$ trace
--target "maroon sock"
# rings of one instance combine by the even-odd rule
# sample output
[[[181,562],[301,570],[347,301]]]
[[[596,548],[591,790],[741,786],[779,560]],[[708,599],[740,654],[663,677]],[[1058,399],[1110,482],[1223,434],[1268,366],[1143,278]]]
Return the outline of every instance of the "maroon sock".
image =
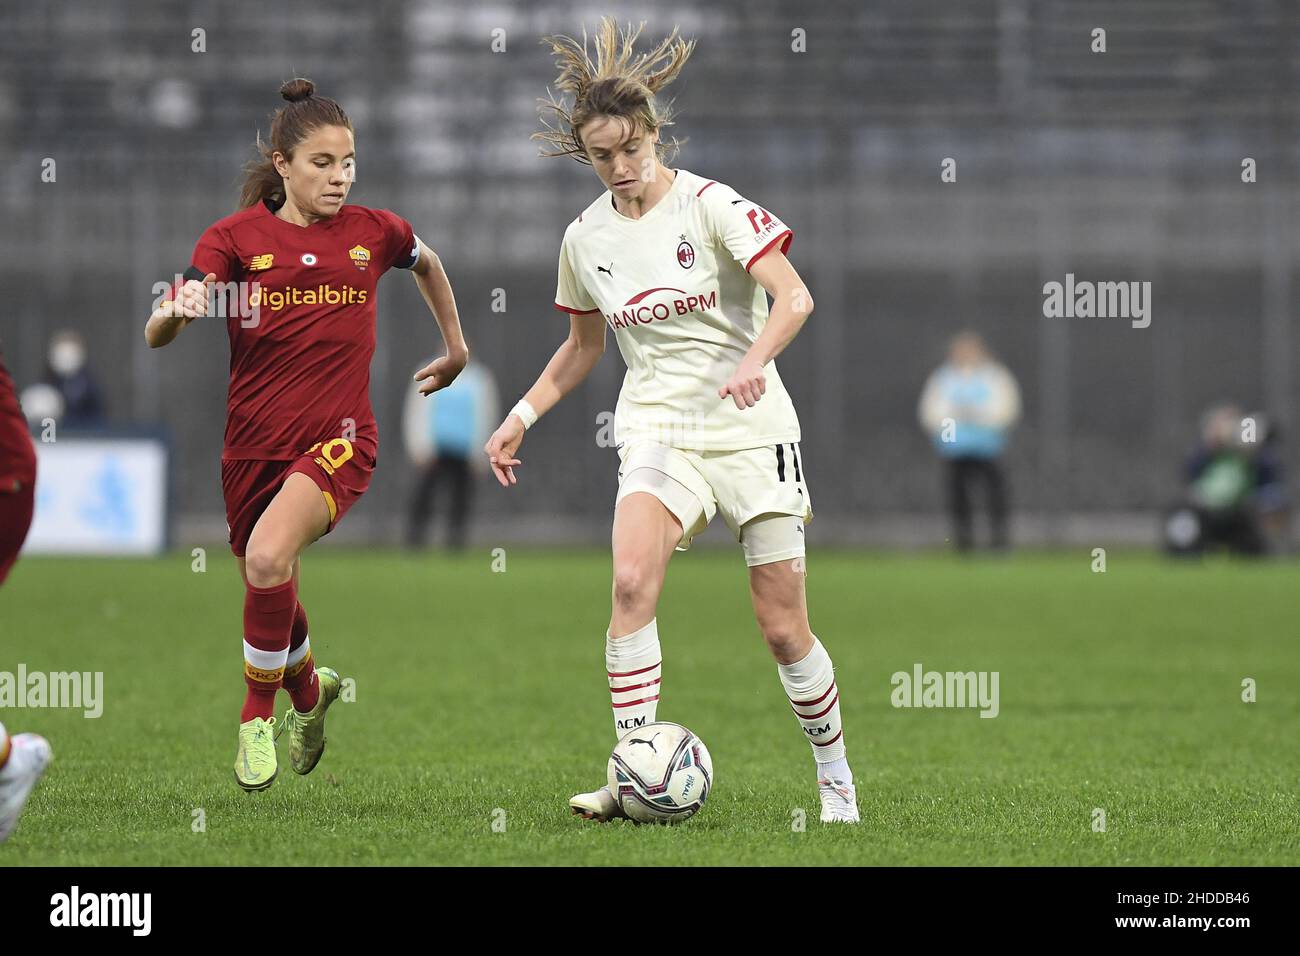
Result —
[[[268,719],[273,715],[275,695],[282,682],[297,599],[293,579],[269,589],[247,586],[244,612],[245,654],[244,672],[247,688],[247,693],[240,719],[242,723],[258,717]],[[256,650],[276,655],[277,666],[260,666],[248,660],[248,646]],[[272,663],[263,659],[260,664]]]
[[[319,685],[309,644],[304,657],[295,663],[287,665],[283,680],[283,687],[289,693],[294,708],[300,713],[307,713],[315,707],[319,697]],[[299,601],[296,606],[289,647],[289,654],[292,659],[308,639],[307,620],[305,610]]]

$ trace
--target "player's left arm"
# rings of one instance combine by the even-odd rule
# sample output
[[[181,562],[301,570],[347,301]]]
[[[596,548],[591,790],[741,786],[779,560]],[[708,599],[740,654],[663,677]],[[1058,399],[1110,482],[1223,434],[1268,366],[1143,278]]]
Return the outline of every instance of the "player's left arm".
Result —
[[[419,388],[420,394],[427,395],[451,384],[467,364],[469,353],[460,323],[453,291],[442,263],[436,253],[417,238],[418,257],[411,269],[414,280],[440,329],[446,349],[446,355],[438,358],[415,374],[415,380],[422,383]]]
[[[751,264],[749,271],[773,300],[765,328],[752,345],[727,383],[719,389],[719,398],[730,396],[739,408],[753,407],[765,392],[765,376],[763,369],[793,341],[812,312],[814,303],[811,294],[793,266],[780,250],[773,248]]]

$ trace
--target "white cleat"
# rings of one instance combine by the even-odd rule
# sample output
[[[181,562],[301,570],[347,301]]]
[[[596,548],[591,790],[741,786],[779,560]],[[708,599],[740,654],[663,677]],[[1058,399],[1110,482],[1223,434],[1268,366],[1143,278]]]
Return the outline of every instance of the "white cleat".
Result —
[[[853,785],[833,778],[818,781],[819,793],[822,806],[820,820],[824,823],[838,822],[851,823],[860,822],[855,789]]]
[[[4,767],[0,769],[0,842],[6,840],[16,827],[22,810],[29,796],[46,769],[51,759],[51,749],[45,738],[33,733],[26,733],[10,736],[11,750],[9,758]]]
[[[617,818],[626,818],[625,814],[612,794],[608,786],[604,786],[593,792],[576,794],[568,803],[573,813],[589,820],[604,822]]]

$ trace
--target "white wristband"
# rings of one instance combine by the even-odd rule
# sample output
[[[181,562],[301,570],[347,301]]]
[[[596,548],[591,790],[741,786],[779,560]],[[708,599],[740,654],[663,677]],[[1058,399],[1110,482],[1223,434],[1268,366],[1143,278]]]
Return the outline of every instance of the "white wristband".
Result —
[[[524,399],[520,399],[512,409],[511,414],[517,415],[522,421],[526,430],[532,426],[538,419],[538,414],[531,405]]]

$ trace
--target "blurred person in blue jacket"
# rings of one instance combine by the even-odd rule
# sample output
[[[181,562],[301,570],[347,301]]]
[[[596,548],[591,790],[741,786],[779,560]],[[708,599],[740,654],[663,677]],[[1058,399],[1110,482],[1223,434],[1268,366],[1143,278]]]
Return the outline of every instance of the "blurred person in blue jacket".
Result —
[[[476,474],[488,474],[489,466],[481,450],[495,428],[499,415],[499,402],[495,379],[480,361],[472,359],[451,385],[426,397],[413,390],[408,390],[403,416],[403,436],[408,458],[417,469],[418,475],[411,503],[406,538],[407,547],[422,548],[426,545],[428,526],[434,510],[435,492],[440,485],[450,485],[450,502],[448,543],[452,550],[461,551],[465,547],[467,528],[473,501],[472,481]]]
[[[61,330],[53,335],[49,345],[44,383],[56,389],[62,398],[62,411],[60,424],[70,428],[93,428],[105,424],[105,410],[100,387],[89,368],[87,347],[81,335],[74,330]]]
[[[945,464],[948,489],[948,500],[956,546],[962,552],[973,547],[972,493],[976,484],[983,484],[987,492],[993,547],[1000,550],[1008,545],[1008,491],[1000,461],[1011,430],[1021,415],[1021,400],[1017,382],[1008,370],[992,356],[979,334],[966,330],[953,338],[946,362],[931,374],[925,384],[918,408],[920,422]]]

